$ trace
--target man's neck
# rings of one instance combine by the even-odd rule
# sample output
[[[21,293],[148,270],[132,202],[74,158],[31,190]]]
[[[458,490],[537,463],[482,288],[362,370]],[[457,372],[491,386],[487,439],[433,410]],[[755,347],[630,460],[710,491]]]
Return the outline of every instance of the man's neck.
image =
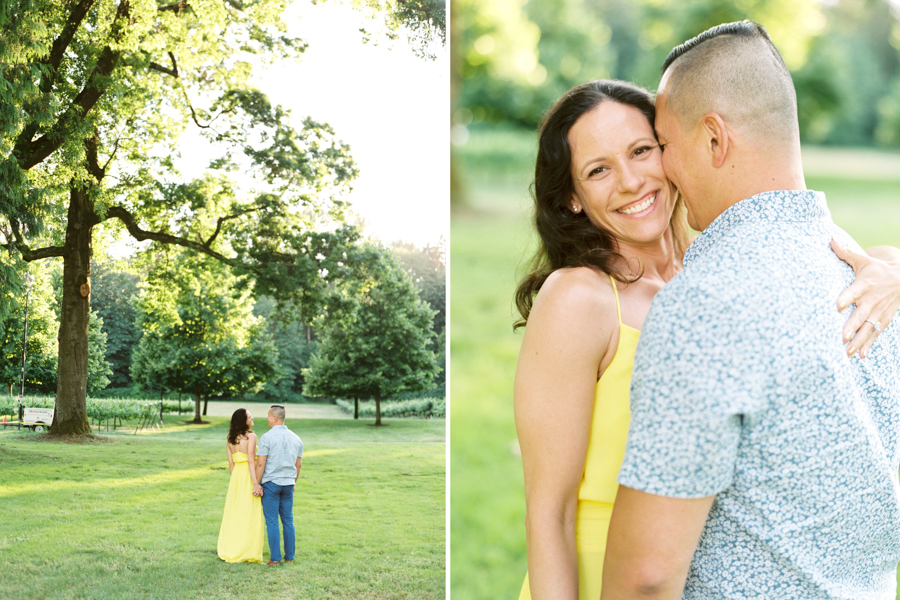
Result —
[[[783,161],[769,157],[741,161],[730,166],[727,172],[727,176],[722,179],[718,190],[713,190],[717,196],[711,200],[719,202],[712,214],[707,215],[709,222],[700,224],[702,229],[735,204],[747,198],[766,192],[786,190],[807,190],[799,154],[783,157]]]

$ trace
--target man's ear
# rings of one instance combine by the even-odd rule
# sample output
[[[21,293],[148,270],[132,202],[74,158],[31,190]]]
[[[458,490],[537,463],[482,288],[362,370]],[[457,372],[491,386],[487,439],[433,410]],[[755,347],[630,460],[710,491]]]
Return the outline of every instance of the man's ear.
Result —
[[[730,133],[722,117],[716,113],[712,112],[705,115],[702,119],[700,124],[702,133],[705,137],[705,144],[711,160],[711,165],[715,168],[719,168],[723,166],[729,149],[730,141]]]

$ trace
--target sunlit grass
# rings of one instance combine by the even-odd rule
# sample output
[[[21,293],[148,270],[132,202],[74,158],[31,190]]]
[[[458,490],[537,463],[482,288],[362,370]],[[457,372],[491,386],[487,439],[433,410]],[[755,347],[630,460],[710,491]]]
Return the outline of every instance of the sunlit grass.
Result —
[[[28,431],[0,430],[0,493],[3,517],[0,521],[0,598],[20,599],[43,598],[443,598],[445,577],[445,442],[443,420],[390,421],[384,429],[354,420],[288,420],[287,425],[304,439],[306,450],[294,506],[298,561],[275,572],[261,565],[224,563],[216,557],[216,544],[228,478],[224,441],[228,418],[209,416],[210,425],[190,425],[171,419],[160,434],[104,433],[85,443],[54,441]],[[268,430],[257,423],[257,434]]]
[[[467,207],[454,213],[451,228],[451,586],[452,597],[474,600],[517,597],[526,568],[524,521],[525,511],[521,466],[512,414],[512,386],[521,335],[513,333],[515,285],[533,245],[528,191],[533,147],[533,134],[506,130],[492,137],[489,132],[474,132],[470,143],[459,152],[469,169],[466,175]],[[807,162],[807,187],[825,191],[835,221],[866,247],[881,244],[900,245],[900,153],[813,149]]]

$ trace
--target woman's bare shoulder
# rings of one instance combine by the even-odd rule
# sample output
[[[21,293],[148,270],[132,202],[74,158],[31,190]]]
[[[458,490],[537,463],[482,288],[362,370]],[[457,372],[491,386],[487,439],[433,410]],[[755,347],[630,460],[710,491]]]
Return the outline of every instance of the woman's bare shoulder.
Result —
[[[611,313],[615,317],[616,300],[610,277],[606,274],[589,267],[561,268],[550,274],[535,299],[532,312],[555,312],[563,309],[571,314],[574,310],[582,317],[594,316],[600,320]]]

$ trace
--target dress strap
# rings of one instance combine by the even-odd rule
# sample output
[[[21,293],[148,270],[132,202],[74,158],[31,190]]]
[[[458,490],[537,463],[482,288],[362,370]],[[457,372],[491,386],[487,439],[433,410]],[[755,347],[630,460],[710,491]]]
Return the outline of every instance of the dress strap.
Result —
[[[615,278],[611,275],[609,275],[613,288],[616,301],[618,321],[621,327],[622,321],[620,303],[616,283]]]

